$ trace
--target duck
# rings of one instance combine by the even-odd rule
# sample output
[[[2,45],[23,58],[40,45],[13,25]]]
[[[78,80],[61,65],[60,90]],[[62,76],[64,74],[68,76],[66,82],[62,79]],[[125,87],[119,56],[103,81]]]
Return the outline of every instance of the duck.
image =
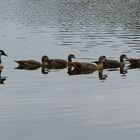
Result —
[[[46,61],[46,62],[49,69],[63,69],[67,67],[67,61],[63,59],[49,59],[48,55]]]
[[[0,50],[0,69],[2,70],[4,67],[2,63],[1,57],[2,55],[7,56],[9,56],[2,50]]]
[[[106,59],[105,60],[103,63],[103,65],[104,69],[113,68],[124,68],[125,66],[125,58],[127,61],[127,55],[125,54],[121,54],[120,57],[120,62],[116,60],[108,59],[107,60],[106,56],[102,56]],[[95,61],[95,63],[98,63],[98,61]]]
[[[131,68],[140,68],[140,59],[138,58],[128,58],[128,60],[130,64],[128,67]]]
[[[31,70],[35,70],[41,67],[46,67],[49,65],[45,62],[48,60],[48,56],[44,55],[43,57],[42,55],[41,62],[39,62],[35,60],[23,60],[15,61],[18,65],[19,66],[14,69],[22,69]]]
[[[103,61],[105,60],[104,56],[100,56],[99,59],[98,63],[96,64],[94,64],[86,62],[74,62],[73,63],[72,58],[77,58],[72,54],[71,53],[68,57],[68,69],[71,69],[73,67],[76,71],[83,72],[88,71],[89,72],[93,72],[94,71],[103,69]]]

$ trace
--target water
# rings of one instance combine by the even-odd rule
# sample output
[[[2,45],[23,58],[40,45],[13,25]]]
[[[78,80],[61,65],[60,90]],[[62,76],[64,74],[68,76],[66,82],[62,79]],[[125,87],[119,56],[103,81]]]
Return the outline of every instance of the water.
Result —
[[[27,1],[21,0],[6,0],[0,2],[0,37],[1,47],[8,55],[8,57],[2,57],[2,61],[5,67],[1,73],[2,78],[6,78],[4,84],[0,84],[0,139],[5,140],[44,140],[48,139],[53,140],[72,140],[82,139],[94,140],[111,139],[115,140],[133,139],[138,140],[140,136],[140,99],[139,88],[140,79],[139,75],[140,69],[132,69],[121,75],[119,69],[111,71],[105,69],[103,73],[107,75],[106,79],[100,80],[97,72],[90,74],[68,76],[67,69],[59,70],[50,70],[48,74],[42,74],[40,69],[32,71],[13,69],[17,66],[14,60],[27,59],[32,59],[40,61],[42,55],[46,54],[51,58],[61,58],[66,59],[69,53],[73,53],[81,61],[85,61],[90,62],[97,59],[101,55],[105,55],[110,58],[119,60],[119,54],[126,53],[128,57],[140,58],[140,4],[135,0],[84,0],[31,0]]]

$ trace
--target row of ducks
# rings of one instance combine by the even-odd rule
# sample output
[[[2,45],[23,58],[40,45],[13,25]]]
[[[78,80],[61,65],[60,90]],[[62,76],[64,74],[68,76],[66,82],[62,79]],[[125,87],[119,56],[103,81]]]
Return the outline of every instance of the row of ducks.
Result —
[[[124,68],[125,64],[125,60],[128,60],[130,64],[129,67],[130,68],[140,68],[140,59],[131,58],[127,58],[126,54],[122,54],[120,57],[120,61],[108,59],[107,60],[106,56],[100,56],[98,60],[99,61],[94,61],[93,63],[83,62],[73,61],[72,59],[76,58],[73,54],[69,54],[67,60],[68,61],[61,59],[49,59],[49,57],[45,55],[42,57],[41,62],[40,62],[33,60],[22,60],[16,61],[14,62],[18,63],[18,69],[37,69],[40,67],[46,67],[50,69],[62,69],[67,67],[72,68],[72,67],[76,70],[80,71],[93,70],[93,71],[96,70],[111,68]]]
[[[84,62],[72,61],[73,58],[77,59],[76,58],[73,54],[69,54],[67,60],[59,59],[48,59],[50,58],[46,55],[45,55],[41,58],[41,62],[40,62],[33,60],[23,60],[15,61],[18,65],[19,66],[15,68],[18,69],[22,69],[33,70],[37,69],[41,67],[51,69],[62,69],[68,67],[69,69],[73,69],[72,68],[77,71],[94,71],[109,68],[123,68],[125,65],[125,60],[128,60],[130,64],[129,67],[130,68],[140,68],[140,59],[132,58],[127,58],[126,54],[122,54],[120,57],[120,61],[108,59],[107,60],[106,56],[100,56],[98,60],[99,61],[95,61],[92,63]],[[1,70],[4,66],[2,65],[1,58],[2,55],[7,56],[5,52],[2,50],[0,50],[0,68]]]

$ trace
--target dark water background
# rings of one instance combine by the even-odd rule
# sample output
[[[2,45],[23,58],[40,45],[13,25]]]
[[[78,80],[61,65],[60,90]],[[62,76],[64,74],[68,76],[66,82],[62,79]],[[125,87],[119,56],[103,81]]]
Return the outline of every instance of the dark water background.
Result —
[[[128,57],[140,58],[140,5],[137,0],[49,0],[5,0],[0,2],[0,49],[3,49],[8,55],[8,57],[2,57],[2,61],[5,66],[1,76],[8,76],[4,84],[0,84],[0,139],[3,140],[78,140],[119,140],[139,140],[140,132],[140,69],[133,69],[129,70],[124,74],[120,74],[119,69],[111,71],[105,69],[104,72],[108,77],[104,80],[100,80],[97,72],[85,75],[78,75],[68,76],[67,69],[59,70],[50,70],[48,74],[42,74],[40,69],[34,71],[18,70],[13,69],[17,66],[14,60],[27,59],[32,59],[40,61],[42,55],[46,54],[51,58],[61,58],[66,59],[68,54],[72,53],[82,61],[90,62],[97,59],[101,55],[105,55],[110,58],[119,60],[119,54],[126,53]]]

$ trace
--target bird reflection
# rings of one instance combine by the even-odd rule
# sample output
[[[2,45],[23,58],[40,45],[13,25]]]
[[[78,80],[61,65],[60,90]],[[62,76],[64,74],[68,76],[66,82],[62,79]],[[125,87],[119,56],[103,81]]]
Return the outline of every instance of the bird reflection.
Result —
[[[127,72],[128,73],[127,69],[121,68],[120,69],[120,74],[124,74],[124,76]]]
[[[6,76],[2,76],[1,73],[2,73],[2,69],[0,69],[0,84],[4,84],[4,80],[5,82],[7,77]]]
[[[40,68],[34,68],[36,69],[31,68],[27,68],[26,66],[26,68],[22,68],[18,66],[19,67],[14,68],[17,69],[21,70],[25,70],[29,71],[27,70],[32,71],[36,70],[40,69]],[[42,74],[48,74],[49,72],[49,68],[43,67],[41,67],[41,71]]]
[[[36,68],[24,67],[18,66],[16,67],[15,68],[15,69],[24,70],[36,70],[40,68]]]
[[[70,75],[74,75],[85,74],[89,74],[95,72],[93,70],[89,70],[83,71],[79,69],[74,68],[70,66],[68,66],[68,71],[66,72]]]
[[[108,75],[103,75],[103,70],[99,70],[98,72],[98,76],[100,80],[106,80],[107,76]]]
[[[67,70],[67,73],[70,75],[75,75],[86,74],[90,74],[95,72],[96,70],[95,71],[91,70],[83,71],[82,70],[78,70],[69,66]],[[98,76],[100,80],[105,80],[107,77],[107,75],[103,75],[103,70],[98,70]]]
[[[42,74],[48,74],[49,73],[49,69],[44,67],[42,67],[41,70]]]

